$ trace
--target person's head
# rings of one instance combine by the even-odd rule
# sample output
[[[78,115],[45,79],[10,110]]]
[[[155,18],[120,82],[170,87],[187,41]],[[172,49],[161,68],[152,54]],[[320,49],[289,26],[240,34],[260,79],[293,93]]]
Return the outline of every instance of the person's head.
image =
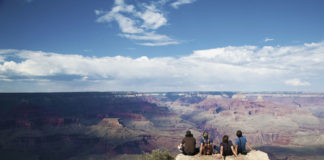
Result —
[[[229,139],[229,136],[228,135],[224,135],[222,141],[224,143],[228,143]]]
[[[206,131],[203,132],[203,137],[206,138],[208,138],[208,132]]]
[[[242,137],[242,131],[240,130],[238,130],[236,134],[238,138],[239,137]]]
[[[192,137],[193,136],[190,130],[187,130],[186,133],[186,135],[184,136],[188,137]]]

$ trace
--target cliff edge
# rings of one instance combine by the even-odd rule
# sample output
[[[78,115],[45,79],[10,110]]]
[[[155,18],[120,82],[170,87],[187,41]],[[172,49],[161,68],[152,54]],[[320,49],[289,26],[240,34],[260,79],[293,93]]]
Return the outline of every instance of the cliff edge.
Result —
[[[260,151],[252,151],[245,155],[240,155],[236,158],[233,156],[228,156],[227,155],[226,160],[270,160],[267,153]],[[182,154],[178,154],[175,159],[176,160],[213,160],[217,159],[219,158],[215,158],[219,156],[219,154],[216,154],[216,156],[201,156],[199,157],[198,155],[192,156],[187,156]]]

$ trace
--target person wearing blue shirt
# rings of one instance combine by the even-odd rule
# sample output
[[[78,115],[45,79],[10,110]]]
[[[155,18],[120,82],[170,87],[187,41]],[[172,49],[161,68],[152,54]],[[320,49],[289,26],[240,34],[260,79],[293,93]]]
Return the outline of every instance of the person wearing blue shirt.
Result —
[[[235,141],[235,149],[237,154],[247,154],[246,147],[247,146],[250,150],[254,150],[252,148],[247,141],[246,136],[245,138],[242,134],[242,131],[240,130],[238,130],[236,134],[237,135],[237,139]]]
[[[204,131],[202,137],[201,135],[200,144],[200,150],[199,155],[212,155],[213,153],[213,139],[210,137],[209,136],[207,131]]]

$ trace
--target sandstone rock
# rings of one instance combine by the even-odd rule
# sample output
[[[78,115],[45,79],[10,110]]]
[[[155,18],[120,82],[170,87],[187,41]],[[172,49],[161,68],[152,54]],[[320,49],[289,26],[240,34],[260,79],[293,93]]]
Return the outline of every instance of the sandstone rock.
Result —
[[[232,156],[228,156],[227,155],[226,160],[270,160],[267,153],[260,151],[252,151],[245,155],[240,155],[237,157]],[[201,156],[199,157],[198,155],[192,156],[188,156],[181,154],[180,154],[176,156],[175,160],[213,160],[218,159],[219,154],[216,154],[216,156]],[[221,159],[223,159],[222,157]]]
[[[100,123],[97,125],[104,127],[115,128],[119,128],[123,127],[122,124],[119,123],[119,119],[117,118],[106,118],[102,119]]]

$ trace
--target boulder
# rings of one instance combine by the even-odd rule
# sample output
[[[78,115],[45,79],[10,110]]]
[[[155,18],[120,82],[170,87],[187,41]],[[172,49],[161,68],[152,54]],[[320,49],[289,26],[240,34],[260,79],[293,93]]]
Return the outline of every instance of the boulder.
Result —
[[[226,160],[270,160],[267,153],[263,152],[258,150],[259,151],[252,151],[250,152],[246,155],[239,155],[239,156],[235,158],[234,156],[228,156],[227,155]],[[219,154],[217,154],[213,156],[201,156],[199,157],[198,155],[192,156],[187,156],[182,154],[178,154],[175,159],[176,160],[213,160],[218,159]],[[223,159],[222,157],[221,159]]]

